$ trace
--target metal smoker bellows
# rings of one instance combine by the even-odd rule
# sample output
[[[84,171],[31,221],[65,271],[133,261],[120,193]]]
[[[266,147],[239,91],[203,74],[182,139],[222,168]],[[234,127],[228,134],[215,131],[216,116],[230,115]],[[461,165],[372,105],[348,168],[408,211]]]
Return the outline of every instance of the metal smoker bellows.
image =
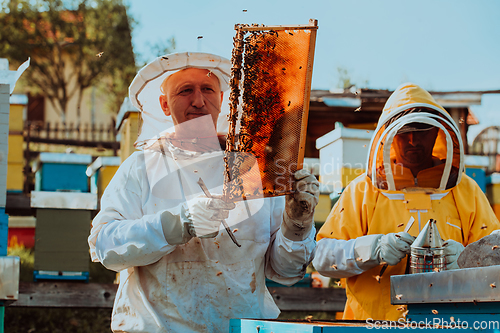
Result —
[[[411,246],[410,269],[410,274],[445,270],[446,264],[442,240],[436,225],[436,220],[430,219],[419,234]]]

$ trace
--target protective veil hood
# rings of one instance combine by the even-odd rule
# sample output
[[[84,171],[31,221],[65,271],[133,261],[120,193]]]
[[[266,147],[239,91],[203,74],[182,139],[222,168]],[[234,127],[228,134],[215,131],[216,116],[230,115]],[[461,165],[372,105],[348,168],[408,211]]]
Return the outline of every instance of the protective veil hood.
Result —
[[[443,107],[439,105],[427,91],[412,83],[406,83],[398,87],[386,102],[370,145],[367,162],[367,174],[376,188],[389,191],[399,190],[409,187],[422,187],[443,190],[456,186],[460,181],[464,166],[463,162],[464,158],[463,145],[459,129],[451,117]],[[409,123],[429,125],[440,128],[432,153],[432,157],[435,167],[421,171],[415,179],[409,170],[395,163],[395,150],[393,146],[393,138],[401,128]],[[417,107],[416,111],[410,112],[406,111]]]
[[[159,97],[162,93],[160,89],[161,85],[167,77],[181,70],[188,68],[193,68],[206,69],[216,76],[219,80],[221,91],[226,91],[229,87],[230,71],[231,65],[228,59],[213,54],[193,52],[186,52],[182,53],[177,53],[161,56],[144,66],[136,75],[129,88],[129,96],[132,103],[141,113],[142,124],[140,126],[138,138],[135,143],[136,148],[140,148],[150,140],[160,137],[163,132],[173,132],[174,125],[172,119],[164,114],[159,102]],[[217,128],[220,133],[228,130],[227,118],[223,115],[229,114],[228,99],[228,94],[224,94],[224,99],[221,105],[221,112]]]

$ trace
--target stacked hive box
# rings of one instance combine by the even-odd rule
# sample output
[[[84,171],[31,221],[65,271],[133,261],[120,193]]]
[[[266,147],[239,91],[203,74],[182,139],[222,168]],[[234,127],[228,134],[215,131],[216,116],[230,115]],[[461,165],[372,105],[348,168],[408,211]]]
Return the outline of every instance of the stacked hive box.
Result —
[[[320,183],[330,189],[331,197],[333,201],[350,182],[366,170],[366,160],[370,141],[374,131],[360,129],[346,128],[339,126],[336,129],[317,139],[316,143],[316,147],[320,152]]]
[[[88,178],[85,173],[87,166],[91,161],[91,155],[41,153],[37,166],[35,190],[31,194],[31,206],[36,208],[36,224],[34,280],[79,280],[88,281],[89,259],[87,239],[90,231],[91,215],[92,211],[97,209],[97,195],[89,192]]]
[[[469,155],[465,155],[465,173],[470,177],[474,179],[479,186],[483,192],[486,192],[486,171],[488,167],[489,163],[489,156]]]
[[[90,178],[90,193],[96,193],[99,199],[100,199],[104,191],[118,169],[121,161],[121,158],[117,156],[110,156],[108,157],[98,157],[93,163],[89,165],[86,171],[86,175]]]
[[[498,219],[500,219],[500,173],[494,173],[487,177],[486,181],[487,185],[487,189],[486,193],[489,201]]]
[[[140,113],[131,103],[128,97],[123,100],[124,101],[117,116],[117,122],[116,128],[119,133],[120,139],[120,157],[122,162],[128,157],[135,151],[134,143],[137,139],[138,135],[140,118]]]
[[[23,150],[23,121],[27,103],[27,95],[11,95],[10,100],[9,131],[8,144],[10,148],[8,152],[7,190],[10,192],[22,192],[24,181],[23,169],[24,165]]]

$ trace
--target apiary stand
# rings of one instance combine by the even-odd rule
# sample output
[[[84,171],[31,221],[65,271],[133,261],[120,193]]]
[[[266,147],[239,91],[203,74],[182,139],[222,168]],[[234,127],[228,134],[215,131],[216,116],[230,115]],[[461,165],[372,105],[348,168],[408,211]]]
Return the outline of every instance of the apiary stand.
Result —
[[[58,192],[32,191],[31,206],[36,209],[37,219],[36,227],[35,246],[34,281],[43,280],[76,280],[88,282],[89,272],[89,257],[87,240],[90,230],[91,212],[97,208],[97,194],[92,193]]]
[[[477,329],[484,331],[499,331],[500,317],[500,266],[470,268],[447,271],[391,276],[391,304],[408,306],[407,322],[425,322],[444,326]]]

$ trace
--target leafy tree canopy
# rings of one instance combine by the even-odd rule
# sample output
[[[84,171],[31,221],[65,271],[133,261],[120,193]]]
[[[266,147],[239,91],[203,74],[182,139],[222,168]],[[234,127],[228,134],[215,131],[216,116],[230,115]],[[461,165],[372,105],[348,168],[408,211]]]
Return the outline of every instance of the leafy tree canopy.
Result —
[[[78,96],[78,115],[84,89],[93,86],[100,86],[105,89],[110,101],[109,108],[116,113],[127,94],[127,89],[136,72],[133,50],[131,42],[131,26],[133,22],[127,15],[126,8],[121,0],[13,0],[2,2],[0,17],[0,57],[7,58],[15,66],[31,57],[30,69],[23,74],[24,81],[29,89],[40,93],[48,98],[60,114],[63,122],[68,110],[68,100],[74,96]]]

